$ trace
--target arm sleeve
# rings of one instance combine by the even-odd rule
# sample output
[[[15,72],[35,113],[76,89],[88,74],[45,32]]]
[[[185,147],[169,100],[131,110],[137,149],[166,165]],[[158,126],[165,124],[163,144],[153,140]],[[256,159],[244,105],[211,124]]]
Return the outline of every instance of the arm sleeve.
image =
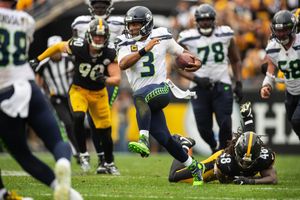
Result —
[[[68,43],[65,41],[61,42],[60,42],[52,46],[47,49],[41,54],[38,56],[38,60],[41,61],[48,57],[49,57],[54,54],[58,52],[64,52],[66,46],[68,46]]]

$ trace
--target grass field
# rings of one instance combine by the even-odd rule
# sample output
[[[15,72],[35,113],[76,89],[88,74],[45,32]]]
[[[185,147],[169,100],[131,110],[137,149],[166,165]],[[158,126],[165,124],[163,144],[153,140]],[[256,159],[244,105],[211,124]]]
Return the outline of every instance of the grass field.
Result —
[[[190,185],[185,183],[169,183],[167,179],[170,165],[172,158],[166,154],[153,154],[148,158],[142,158],[137,155],[129,154],[116,154],[116,163],[122,175],[118,177],[107,175],[96,175],[94,171],[84,175],[78,165],[73,162],[73,172],[72,181],[73,187],[81,193],[85,200],[111,199],[124,200],[129,199],[133,200],[146,199],[154,199],[158,200],[171,199],[175,200],[186,199],[225,199],[229,200],[234,199],[300,199],[300,156],[278,155],[276,161],[276,167],[279,179],[279,184],[274,186],[272,185],[264,185],[242,186],[230,184],[228,185],[222,185],[217,182],[208,183],[200,188],[194,188]],[[52,199],[52,191],[48,188],[24,173],[14,160],[7,154],[0,155],[0,163],[4,176],[3,178],[7,188],[16,190],[18,193],[32,197],[36,200],[48,200]],[[55,166],[51,156],[44,153],[36,155],[46,162],[51,166]],[[92,160],[93,169],[95,171],[96,159],[94,154]],[[199,159],[203,159],[203,157],[195,156]]]

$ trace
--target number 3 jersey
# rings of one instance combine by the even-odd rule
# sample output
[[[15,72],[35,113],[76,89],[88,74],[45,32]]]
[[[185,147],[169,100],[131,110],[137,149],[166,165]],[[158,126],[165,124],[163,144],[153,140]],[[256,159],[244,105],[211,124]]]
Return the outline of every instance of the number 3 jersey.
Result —
[[[230,177],[239,176],[251,177],[256,175],[257,173],[267,169],[271,167],[273,164],[275,160],[275,154],[271,149],[264,147],[261,148],[260,156],[255,162],[252,166],[246,169],[241,168],[239,164],[237,162],[234,156],[224,152],[217,158],[216,163],[216,164],[218,168],[222,173],[222,174]]]
[[[22,11],[18,11],[4,8],[0,8],[0,68],[0,89],[4,87],[9,86],[17,80],[34,80],[34,74],[27,61],[28,57],[28,53],[30,42],[33,41],[33,36],[35,25],[34,19],[29,15]]]
[[[152,30],[152,31],[146,40],[142,41],[136,41],[132,39],[129,39],[124,35],[117,37],[116,42],[117,47],[118,51],[118,63],[126,56],[132,53],[138,52],[139,50],[143,48],[154,38],[160,38],[160,43],[154,46],[151,51],[148,52],[142,57],[131,67],[126,70],[126,74],[129,82],[133,91],[135,91],[147,85],[152,84],[159,84],[166,80],[167,73],[166,66],[166,56],[167,52],[176,55],[180,54],[185,50],[172,38],[172,34],[165,28],[161,27]]]
[[[202,77],[209,77],[214,83],[219,81],[224,83],[231,84],[231,81],[228,70],[228,49],[230,44],[230,40],[233,38],[234,34],[233,30],[228,26],[217,26],[211,36],[207,37],[203,35],[201,35],[197,29],[191,29],[183,31],[179,34],[178,43],[184,46],[202,61],[202,65],[200,69],[194,72],[197,76]],[[191,85],[192,88],[195,85]]]
[[[71,53],[75,57],[74,70],[73,84],[84,88],[90,90],[99,90],[105,87],[105,85],[98,82],[96,82],[96,72],[99,71],[105,75],[109,75],[107,69],[110,63],[114,62],[116,56],[116,52],[114,49],[107,47],[103,48],[101,53],[97,57],[92,57],[89,52],[89,43],[85,40],[81,38],[74,38],[69,41],[69,46]]]
[[[266,48],[266,52],[269,59],[270,58],[273,64],[284,73],[285,79],[286,88],[289,93],[293,95],[300,95],[300,34],[296,34],[294,42],[290,48],[286,50],[282,45],[277,42],[276,42],[275,38],[271,39],[268,44]]]

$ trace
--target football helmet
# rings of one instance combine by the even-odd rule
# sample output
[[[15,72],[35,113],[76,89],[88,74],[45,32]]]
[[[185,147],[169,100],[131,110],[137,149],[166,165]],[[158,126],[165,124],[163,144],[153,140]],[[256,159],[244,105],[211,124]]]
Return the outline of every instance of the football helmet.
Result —
[[[91,14],[94,18],[101,18],[105,19],[109,17],[110,14],[113,9],[113,4],[112,0],[89,0],[89,10]]]
[[[259,137],[253,132],[249,131],[242,134],[240,136],[237,140],[237,141],[234,147],[235,157],[236,160],[240,167],[244,169],[251,168],[256,161],[260,156],[261,149],[262,145],[262,142]]]
[[[296,25],[297,27],[297,20],[296,18],[290,11],[286,10],[281,10],[275,14],[272,20],[271,27],[273,38],[275,38],[277,42],[283,45],[285,45],[289,43],[290,41],[294,39],[297,30]]]
[[[211,35],[215,27],[216,12],[214,8],[211,5],[207,4],[202,4],[197,8],[196,9],[195,14],[195,18],[197,25],[198,30],[202,35],[209,36]]]
[[[89,44],[91,44],[95,49],[100,50],[108,45],[110,33],[109,32],[109,27],[106,21],[101,18],[100,19],[96,19],[92,20],[89,24],[89,27],[86,33],[86,38]],[[98,36],[103,36],[103,39],[102,39]]]
[[[150,10],[147,8],[143,6],[135,6],[128,10],[125,16],[124,22],[125,24],[125,33],[128,38],[131,38],[137,40],[141,39],[142,37],[147,35],[150,34],[153,28],[153,16]],[[133,31],[129,29],[129,24],[134,22],[137,22],[142,24],[142,26],[137,35],[133,34],[132,32]]]

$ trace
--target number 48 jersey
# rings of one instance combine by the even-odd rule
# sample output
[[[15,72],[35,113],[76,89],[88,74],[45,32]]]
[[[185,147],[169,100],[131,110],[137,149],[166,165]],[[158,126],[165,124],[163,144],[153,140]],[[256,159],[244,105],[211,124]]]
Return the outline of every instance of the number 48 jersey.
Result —
[[[268,44],[266,48],[266,51],[267,55],[271,60],[274,65],[284,73],[286,87],[288,92],[293,95],[300,95],[300,40],[300,34],[298,33],[295,38],[294,42],[290,48],[286,50],[282,45],[277,42],[276,42],[275,38],[271,39]]]
[[[2,88],[12,84],[15,80],[34,80],[34,75],[27,61],[28,57],[28,52],[30,43],[33,39],[34,28],[35,24],[34,20],[31,16],[26,13],[22,11],[18,11],[4,8],[0,8],[0,73],[0,88]]]
[[[108,74],[107,68],[110,63],[114,62],[116,56],[116,52],[114,49],[107,47],[103,48],[101,54],[96,57],[92,57],[89,52],[89,43],[85,39],[79,38],[74,38],[69,41],[69,47],[73,56],[74,54],[75,60],[74,75],[73,80],[73,84],[89,90],[99,90],[105,87],[105,85],[100,83],[96,82],[96,71],[99,71],[107,76]]]
[[[273,164],[275,160],[275,154],[272,150],[268,148],[262,147],[261,149],[260,156],[251,167],[246,169],[242,169],[236,161],[234,156],[224,152],[220,155],[216,161],[216,164],[218,168],[222,173],[222,174],[233,178],[235,176],[243,176],[248,177],[255,176],[257,173],[267,169],[271,167]]]

